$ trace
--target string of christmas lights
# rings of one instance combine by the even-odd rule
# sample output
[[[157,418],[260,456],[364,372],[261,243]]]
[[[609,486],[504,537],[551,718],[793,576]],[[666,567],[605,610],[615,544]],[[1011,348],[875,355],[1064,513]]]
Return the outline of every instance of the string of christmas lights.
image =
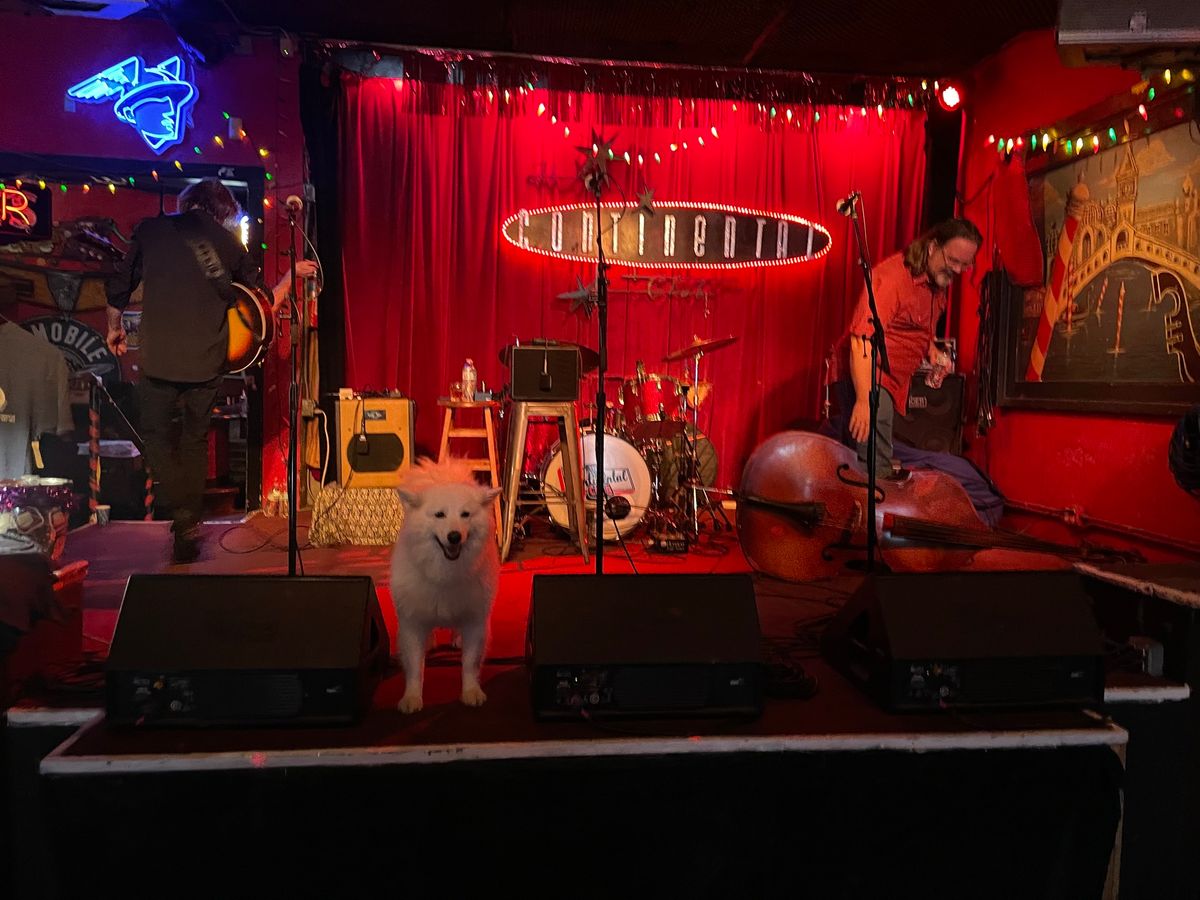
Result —
[[[119,189],[145,189],[145,178],[141,184],[135,176],[115,177],[108,174],[83,174],[80,179],[46,179],[33,170],[12,179],[13,186],[19,191],[25,183],[36,183],[39,190],[46,190],[49,184],[57,184],[60,194],[68,194],[73,187],[78,188],[83,195],[90,195],[94,188],[107,191],[110,196],[115,196]],[[257,147],[257,155],[265,167],[264,177],[267,189],[278,190],[274,171],[275,158],[271,149],[264,144],[259,146],[244,127],[242,119],[224,110],[221,117],[228,125],[228,138],[214,133],[210,142],[215,152],[227,150],[236,143]],[[264,215],[278,204],[265,190],[262,202],[263,215],[255,216],[258,225],[264,225]],[[180,158],[161,160],[162,164],[174,168],[179,174],[187,176],[187,168]],[[206,153],[199,142],[191,146],[191,156],[204,158]],[[150,170],[149,181],[156,183],[162,182],[156,166]],[[268,250],[268,244],[264,239],[260,244],[262,251]],[[0,190],[5,190],[6,182],[0,179]]]
[[[1016,152],[1024,152],[1031,157],[1035,154],[1043,154],[1058,161],[1092,153],[1147,136],[1155,130],[1186,120],[1189,107],[1194,106],[1195,75],[1191,69],[1185,68],[1177,72],[1167,69],[1131,87],[1131,94],[1140,100],[1137,106],[1085,127],[1053,126],[1013,135],[988,134],[986,144],[1008,160]]]

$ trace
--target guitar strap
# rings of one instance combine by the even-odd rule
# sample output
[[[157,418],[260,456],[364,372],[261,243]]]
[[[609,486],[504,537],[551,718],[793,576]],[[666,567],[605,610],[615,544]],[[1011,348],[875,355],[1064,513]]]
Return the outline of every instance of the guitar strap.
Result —
[[[181,238],[191,252],[192,257],[201,273],[217,292],[218,296],[229,306],[233,306],[238,297],[233,286],[232,275],[224,264],[216,247],[206,237],[186,234],[180,226],[180,218],[174,218],[174,225]]]
[[[176,218],[175,227],[188,247],[197,266],[206,279],[210,282],[228,308],[233,309],[244,327],[253,334],[254,326],[246,317],[237,304],[239,295],[233,284],[232,275],[224,264],[218,251],[211,241],[202,236],[188,236],[183,234]],[[256,338],[255,343],[261,345],[261,341]]]

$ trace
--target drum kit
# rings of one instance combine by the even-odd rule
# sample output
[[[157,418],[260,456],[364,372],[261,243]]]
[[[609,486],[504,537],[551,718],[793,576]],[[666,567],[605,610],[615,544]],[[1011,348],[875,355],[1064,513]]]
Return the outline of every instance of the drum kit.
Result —
[[[685,371],[679,375],[648,371],[641,360],[632,375],[606,374],[608,402],[603,413],[596,408],[598,358],[593,350],[580,346],[583,374],[579,400],[585,491],[589,511],[594,509],[596,487],[595,428],[602,428],[605,460],[604,489],[609,496],[602,532],[605,541],[621,540],[643,525],[656,537],[671,537],[691,543],[697,541],[707,516],[714,531],[733,528],[718,499],[732,492],[716,488],[717,450],[700,426],[701,410],[712,413],[713,384],[700,378],[701,358],[736,342],[737,337],[699,340],[663,357],[663,363],[685,363]],[[523,505],[533,504],[535,509],[521,520],[521,525],[543,512],[553,524],[567,530],[570,521],[562,471],[563,457],[554,425],[530,426],[523,463]],[[594,540],[594,523],[589,528]]]

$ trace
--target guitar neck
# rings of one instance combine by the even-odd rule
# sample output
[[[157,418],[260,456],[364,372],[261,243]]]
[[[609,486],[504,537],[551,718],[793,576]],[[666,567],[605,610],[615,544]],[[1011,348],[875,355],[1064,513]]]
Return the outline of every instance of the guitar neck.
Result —
[[[915,518],[889,514],[884,517],[884,532],[889,537],[929,544],[938,544],[965,549],[1007,549],[1064,556],[1070,558],[1082,558],[1085,554],[1081,548],[1037,539],[1014,533],[983,528],[968,528],[946,525]]]

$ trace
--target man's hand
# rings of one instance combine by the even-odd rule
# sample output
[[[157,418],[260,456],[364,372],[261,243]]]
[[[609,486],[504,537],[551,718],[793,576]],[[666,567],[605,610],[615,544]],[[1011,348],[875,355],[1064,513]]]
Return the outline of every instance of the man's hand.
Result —
[[[291,288],[291,275],[290,269],[284,273],[272,292],[274,301],[272,309],[277,312],[285,303]],[[296,270],[297,282],[310,278],[316,277],[319,270],[315,261],[306,259],[296,262]]]
[[[128,349],[126,332],[122,327],[112,328],[110,327],[107,332],[106,343],[107,347],[114,355],[119,357],[124,355]]]
[[[865,441],[868,436],[870,424],[870,411],[869,402],[865,400],[860,400],[855,402],[851,412],[849,427],[852,437],[859,442]]]

